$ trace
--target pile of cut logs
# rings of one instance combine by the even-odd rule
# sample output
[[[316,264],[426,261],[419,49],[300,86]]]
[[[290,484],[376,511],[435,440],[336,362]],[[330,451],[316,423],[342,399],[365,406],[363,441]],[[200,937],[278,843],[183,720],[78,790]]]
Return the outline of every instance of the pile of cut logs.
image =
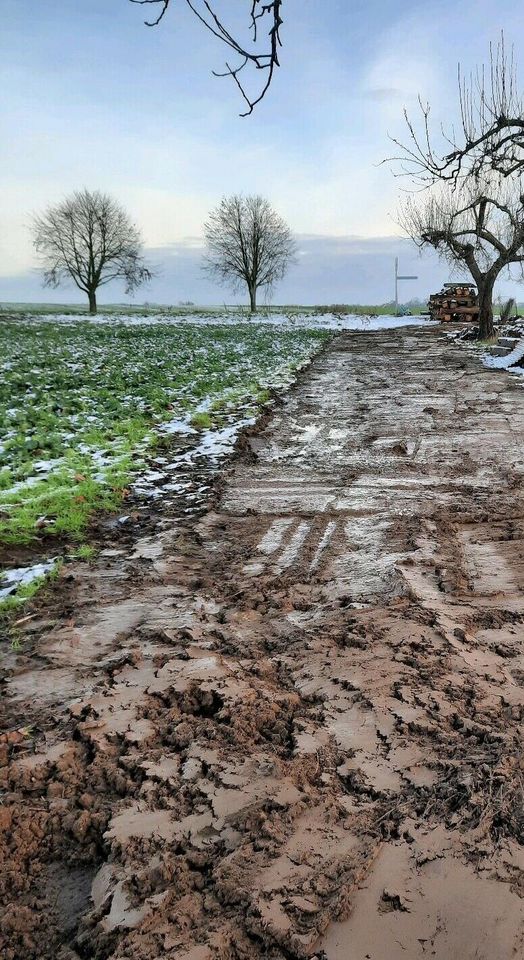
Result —
[[[464,321],[477,322],[479,311],[477,290],[472,284],[466,284],[446,283],[440,292],[430,296],[428,305],[430,318],[439,322]]]

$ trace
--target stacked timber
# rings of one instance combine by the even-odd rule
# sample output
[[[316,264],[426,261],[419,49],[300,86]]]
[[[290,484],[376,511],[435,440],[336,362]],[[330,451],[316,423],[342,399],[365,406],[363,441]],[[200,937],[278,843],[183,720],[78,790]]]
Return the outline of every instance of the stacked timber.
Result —
[[[431,319],[441,322],[455,322],[460,321],[477,322],[479,312],[477,289],[471,284],[446,283],[440,292],[430,296],[428,306]]]

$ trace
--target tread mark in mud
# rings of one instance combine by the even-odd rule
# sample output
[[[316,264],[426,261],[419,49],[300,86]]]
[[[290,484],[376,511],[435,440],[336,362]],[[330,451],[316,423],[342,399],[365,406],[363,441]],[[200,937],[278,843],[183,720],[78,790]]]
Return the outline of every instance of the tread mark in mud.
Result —
[[[269,556],[277,551],[281,545],[286,532],[294,522],[292,518],[277,518],[271,525],[258,545],[257,550]]]
[[[314,573],[318,567],[322,558],[322,554],[330,545],[337,528],[337,523],[334,521],[330,521],[326,527],[310,565],[310,572]]]
[[[291,566],[298,558],[301,550],[311,529],[310,524],[306,522],[300,522],[298,526],[277,562],[279,567],[284,570]]]
[[[282,572],[303,561],[309,573],[313,574],[318,570],[326,550],[330,547],[338,527],[338,522],[331,520],[326,523],[321,517],[318,523],[305,521],[294,518],[275,518],[256,546],[257,553],[265,556],[275,571]],[[244,572],[253,575],[259,574],[265,570],[265,564],[255,560],[244,567]]]

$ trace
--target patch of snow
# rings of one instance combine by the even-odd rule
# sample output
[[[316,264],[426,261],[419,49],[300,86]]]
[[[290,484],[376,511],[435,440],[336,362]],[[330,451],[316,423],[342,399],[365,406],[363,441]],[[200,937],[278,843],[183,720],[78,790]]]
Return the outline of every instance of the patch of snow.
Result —
[[[16,592],[18,587],[32,583],[35,580],[50,573],[57,562],[56,557],[47,561],[41,562],[29,567],[15,568],[3,571],[0,577],[0,600]]]
[[[63,457],[58,459],[48,460],[37,460],[33,462],[32,466],[35,471],[40,474],[48,474],[55,468],[63,462]]]
[[[163,434],[173,434],[186,435],[193,434],[197,432],[189,423],[189,417],[181,419],[175,419],[161,425],[159,432]]]
[[[11,496],[11,495],[20,491],[25,491],[25,487],[29,488],[37,484],[43,478],[41,477],[32,476],[16,482],[9,487],[0,491],[2,497]]]
[[[170,463],[164,457],[161,464],[156,461],[159,470],[151,470],[139,475],[132,485],[133,494],[155,500],[169,494],[182,495],[189,502],[196,505],[209,487],[198,480],[201,474],[214,474],[220,467],[225,459],[233,450],[241,430],[255,423],[255,418],[238,416],[226,425],[192,432],[198,436],[194,446],[190,446],[174,456]]]
[[[210,429],[203,431],[201,440],[199,444],[190,454],[193,460],[199,457],[219,458],[229,453],[236,443],[239,434],[242,429],[255,423],[255,418],[244,418],[231,425],[216,429]]]
[[[300,441],[310,442],[314,440],[317,435],[322,431],[323,427],[320,425],[310,424],[299,428],[302,432],[300,439]]]
[[[500,369],[509,370],[511,367],[511,372],[524,374],[524,367],[513,369],[514,365],[519,363],[524,357],[524,337],[507,356],[498,357],[487,354],[482,357],[484,366],[496,369]]]
[[[141,474],[140,478],[141,482],[148,484],[149,483],[154,483],[158,480],[162,480],[164,478],[165,474],[159,471],[150,470]]]
[[[179,315],[173,316],[160,313],[153,315],[123,315],[100,314],[95,317],[65,314],[28,315],[25,319],[35,322],[51,322],[69,324],[80,322],[92,324],[102,324],[134,326],[148,326],[162,324],[177,326],[193,325],[200,326],[210,325],[223,326],[233,326],[238,325],[261,326],[267,325],[286,329],[321,329],[337,331],[370,331],[392,329],[415,325],[423,325],[433,322],[426,317],[418,316],[395,316],[391,315],[371,316],[354,314],[274,313],[261,312],[253,317],[236,313],[219,313]]]
[[[285,534],[289,528],[294,523],[293,518],[279,518],[275,520],[258,545],[257,550],[269,556],[274,553],[281,546]]]

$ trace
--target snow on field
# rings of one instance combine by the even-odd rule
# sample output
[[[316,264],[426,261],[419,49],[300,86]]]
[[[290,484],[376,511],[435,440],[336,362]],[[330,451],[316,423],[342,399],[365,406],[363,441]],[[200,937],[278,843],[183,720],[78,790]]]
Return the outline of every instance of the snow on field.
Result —
[[[174,315],[160,313],[152,315],[100,314],[94,317],[87,315],[57,314],[35,315],[27,314],[24,319],[34,322],[51,322],[69,324],[75,324],[80,320],[95,324],[123,324],[127,326],[143,326],[163,324],[183,326],[187,324],[229,326],[247,323],[252,326],[265,325],[287,328],[362,331],[370,331],[399,328],[411,325],[420,325],[432,322],[427,317],[415,316],[398,316],[388,315],[372,316],[352,314],[266,313],[261,312],[254,317],[240,313],[218,313],[202,314]]]
[[[201,508],[211,479],[235,445],[239,432],[253,421],[262,404],[271,403],[271,391],[286,389],[327,340],[330,332],[316,328],[238,323],[231,324],[188,322],[128,323],[111,320],[95,324],[82,317],[65,317],[64,323],[48,315],[32,322],[26,317],[0,319],[0,544],[25,544],[39,550],[53,535],[79,542],[93,512],[116,511],[125,497],[184,501],[183,511]],[[11,571],[9,583],[2,582],[1,601],[30,582]],[[37,565],[35,577],[44,575]]]
[[[231,414],[226,425],[208,428],[201,431],[190,430],[196,436],[195,445],[186,447],[169,457],[152,457],[150,469],[139,474],[137,479],[129,488],[137,496],[154,500],[162,499],[164,506],[178,500],[182,512],[187,513],[193,509],[199,509],[205,500],[211,479],[218,471],[228,456],[232,453],[241,431],[255,423],[257,418]]]

